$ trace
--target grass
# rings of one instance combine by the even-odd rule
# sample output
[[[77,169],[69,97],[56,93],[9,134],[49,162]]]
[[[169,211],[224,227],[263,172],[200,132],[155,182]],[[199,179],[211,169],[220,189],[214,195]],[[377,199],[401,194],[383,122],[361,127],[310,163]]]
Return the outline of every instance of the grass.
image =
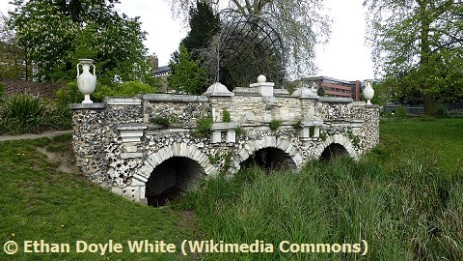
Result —
[[[114,195],[86,181],[77,174],[66,174],[56,171],[57,163],[48,163],[46,157],[36,152],[35,147],[47,147],[48,151],[64,153],[71,136],[64,136],[51,140],[45,139],[0,143],[0,172],[2,177],[0,203],[0,245],[9,240],[21,241],[42,239],[53,242],[73,242],[77,240],[99,243],[104,243],[111,239],[117,242],[132,240],[160,240],[176,243],[184,239],[208,239],[233,243],[253,243],[257,240],[275,244],[274,254],[211,254],[201,256],[202,260],[461,260],[463,256],[463,177],[462,158],[463,140],[460,133],[463,123],[462,119],[440,119],[431,121],[409,120],[389,120],[381,124],[381,143],[358,162],[343,158],[330,163],[311,162],[296,172],[283,171],[268,174],[256,169],[241,171],[232,179],[221,177],[204,182],[201,190],[187,194],[185,198],[170,207],[158,209],[141,206]],[[278,248],[279,243],[285,240],[296,243],[357,243],[361,240],[368,242],[368,255],[332,253],[282,253]],[[125,252],[121,254],[108,254],[104,257],[97,254],[44,254],[40,256],[29,254],[14,255],[17,260],[53,260],[57,259],[76,260],[175,260],[183,258],[180,254],[158,255],[154,254],[136,255]],[[0,260],[8,259],[5,254],[0,253]]]
[[[448,173],[455,174],[463,167],[463,139],[460,132],[463,128],[463,118],[445,119],[425,119],[421,118],[410,120],[393,119],[387,119],[381,124],[380,133],[380,145],[372,151],[378,153],[377,159],[383,164],[389,165],[389,169],[394,167],[396,159],[405,158],[416,152],[420,152],[433,155],[438,166],[442,168]]]
[[[102,189],[93,184],[86,181],[79,174],[67,174],[56,171],[57,163],[48,163],[45,156],[36,151],[35,147],[49,147],[53,151],[63,151],[63,144],[67,144],[70,150],[70,135],[63,138],[8,142],[0,143],[0,166],[2,182],[0,184],[0,217],[0,245],[12,239],[19,243],[28,240],[44,240],[48,242],[69,243],[73,246],[74,242],[78,240],[97,243],[104,243],[111,239],[115,241],[124,243],[128,240],[148,240],[152,241],[161,240],[178,244],[181,240],[190,238],[195,236],[192,226],[180,225],[184,223],[183,212],[145,207],[131,202]],[[134,260],[134,255],[125,251],[121,254],[114,253],[103,256],[96,254],[41,254],[40,256],[31,254],[20,254],[13,256],[15,260],[81,260]],[[177,254],[164,255],[159,254],[136,255],[137,260],[176,260],[181,257]],[[1,251],[0,260],[6,260],[7,256]]]
[[[177,206],[195,210],[199,217],[199,224],[207,236],[217,241],[251,243],[258,239],[273,244],[277,249],[280,242],[287,240],[297,243],[357,243],[361,240],[367,240],[369,247],[368,255],[364,257],[359,254],[320,253],[316,254],[298,253],[288,254],[277,250],[272,254],[206,255],[204,260],[461,260],[463,256],[463,170],[461,166],[461,153],[463,139],[458,136],[462,119],[445,120],[419,121],[399,120],[381,125],[381,144],[358,162],[343,158],[330,163],[312,162],[296,173],[292,172],[279,172],[268,175],[257,169],[242,171],[233,179],[218,178],[207,182],[199,192],[190,194]]]

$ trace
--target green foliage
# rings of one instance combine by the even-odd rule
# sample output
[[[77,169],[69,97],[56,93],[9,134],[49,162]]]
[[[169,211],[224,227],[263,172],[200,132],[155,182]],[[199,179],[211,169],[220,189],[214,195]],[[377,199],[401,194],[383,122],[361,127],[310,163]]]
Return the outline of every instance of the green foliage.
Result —
[[[137,95],[141,95],[145,94],[156,93],[157,89],[145,83],[140,82],[136,81],[129,81],[121,83],[115,83],[111,85],[107,85],[97,86],[95,91],[92,97],[94,97],[96,101],[103,101],[107,97],[133,97]]]
[[[83,240],[87,242],[107,242],[108,238],[121,243],[131,240],[138,240],[138,236],[147,239],[155,235],[166,242],[175,243],[178,247],[181,240],[189,238],[196,239],[197,235],[194,226],[195,220],[193,215],[185,215],[180,212],[167,209],[158,209],[131,202],[120,196],[109,193],[96,184],[86,181],[80,172],[71,173],[63,173],[58,168],[59,162],[49,161],[48,157],[37,151],[38,146],[48,151],[59,152],[58,157],[63,159],[63,165],[68,160],[73,162],[72,135],[67,135],[63,138],[13,141],[0,143],[0,167],[3,180],[1,184],[2,191],[0,213],[1,241],[6,242],[12,240],[19,241],[38,238],[51,242],[73,243],[77,240]],[[173,260],[177,258],[176,254],[146,253],[131,253],[127,250],[120,253],[106,253],[104,257],[96,253],[49,253],[34,254],[20,251],[15,256],[7,256],[2,249],[0,256],[1,260],[123,260]],[[181,220],[189,221],[180,225]],[[128,217],[137,216],[135,220]]]
[[[323,141],[327,141],[326,140],[328,136],[326,132],[320,132],[319,138]]]
[[[281,121],[275,119],[271,119],[273,120],[269,123],[269,127],[271,131],[275,131],[280,127],[281,123]]]
[[[212,128],[213,121],[212,117],[206,116],[207,117],[203,117],[197,120],[196,127],[192,134],[197,137],[206,138],[210,137],[210,136],[212,132],[211,128]]]
[[[185,46],[182,43],[179,48],[178,58],[177,60],[171,59],[170,64],[172,71],[172,75],[168,79],[168,83],[170,88],[176,90],[177,93],[183,93],[199,95],[203,93],[207,90],[206,77],[206,73],[204,69],[199,65],[201,64],[193,59]]]
[[[0,79],[4,80],[8,79],[12,79],[17,80],[25,77],[26,69],[26,64],[24,64],[25,57],[24,50],[17,45],[15,38],[15,31],[8,27],[9,18],[5,13],[0,12],[0,62],[1,66],[0,75]]]
[[[11,14],[10,24],[15,31],[18,44],[26,53],[27,61],[37,66],[38,71],[37,78],[44,81],[71,80],[75,74],[75,66],[80,58],[92,58],[96,63],[99,81],[105,84],[111,83],[115,74],[121,76],[124,81],[138,79],[150,73],[145,48],[143,44],[146,33],[141,30],[141,23],[138,18],[131,19],[124,14],[119,14],[115,6],[118,2],[101,0],[95,1],[85,0],[60,2],[15,0],[11,2],[17,7]],[[49,26],[51,24],[60,26]]]
[[[190,30],[187,36],[181,42],[193,56],[196,61],[198,58],[197,51],[201,49],[206,48],[215,34],[219,32],[221,24],[220,23],[220,18],[218,14],[214,14],[210,3],[197,1],[195,7],[190,7],[189,16],[189,24]]]
[[[293,128],[298,131],[301,130],[302,130],[303,126],[302,128],[302,122],[303,121],[299,120],[293,124],[292,125]]]
[[[222,122],[231,122],[231,116],[229,111],[225,109],[223,109],[222,112]]]
[[[444,107],[438,107],[436,111],[436,116],[442,118],[448,117],[448,110]]]
[[[152,123],[159,125],[160,125],[164,128],[168,128],[170,126],[170,122],[169,118],[163,117],[156,117],[152,119]]]
[[[325,90],[323,86],[319,86],[321,87],[318,87],[317,91],[317,95],[321,97],[324,96],[325,96]]]
[[[463,235],[457,232],[463,230],[463,223],[460,218],[463,214],[463,188],[461,166],[458,168],[458,159],[462,160],[460,151],[461,139],[453,146],[437,145],[454,143],[459,134],[457,130],[462,125],[456,121],[444,119],[432,122],[404,121],[382,129],[381,145],[358,161],[346,158],[341,158],[330,163],[310,162],[297,173],[280,171],[270,175],[258,169],[241,170],[231,179],[222,176],[207,181],[202,190],[187,196],[188,202],[182,204],[197,213],[199,223],[206,237],[227,242],[254,242],[256,238],[278,246],[280,242],[289,238],[294,242],[345,242],[356,243],[363,239],[368,242],[369,250],[366,259],[377,260],[396,260],[439,259],[458,260],[463,253]],[[278,251],[272,254],[243,254],[231,257],[225,257],[221,260],[307,260],[307,254],[285,254]],[[331,253],[311,253],[314,260],[339,260],[339,255]],[[346,253],[342,259],[357,260],[360,256]],[[213,260],[217,257],[205,255],[204,260]],[[442,168],[442,163],[450,164],[450,168]],[[435,135],[437,129],[443,132],[439,135]],[[435,144],[443,150],[437,152]],[[430,149],[430,141],[434,144]]]
[[[407,110],[406,109],[402,104],[401,106],[397,107],[395,111],[395,117],[400,118],[404,118],[408,116],[409,115]]]
[[[374,81],[372,83],[372,89],[373,87],[375,93],[373,98],[371,101],[372,104],[379,105],[383,105],[389,102],[395,101],[399,101],[397,94],[391,86],[384,82],[380,82]],[[363,92],[362,95],[363,97]]]
[[[359,148],[360,144],[360,137],[356,135],[355,135],[351,132],[353,131],[349,129],[347,132],[347,136],[351,142],[354,147]]]
[[[2,102],[4,97],[5,87],[3,84],[3,83],[0,82],[0,105]]]
[[[229,13],[228,19],[246,19],[250,17],[255,17],[248,27],[249,31],[240,31],[241,27],[233,33],[231,38],[239,40],[229,46],[238,53],[244,54],[242,63],[230,63],[225,65],[226,61],[222,61],[221,65],[225,67],[222,73],[224,77],[228,77],[233,79],[221,82],[227,86],[237,86],[228,84],[228,81],[237,82],[243,82],[235,78],[236,73],[250,73],[238,78],[245,78],[252,77],[254,81],[256,76],[264,72],[269,79],[277,79],[285,71],[292,76],[297,75],[305,75],[314,70],[314,45],[318,42],[323,42],[327,40],[330,32],[330,20],[324,9],[324,1],[316,1],[310,0],[298,1],[276,0],[266,1],[258,0],[236,1],[221,0],[217,1],[200,1],[213,4],[213,9],[219,11],[226,6]],[[277,49],[276,53],[268,54],[266,58],[261,56],[270,43],[262,40],[271,30],[275,30],[282,40],[285,50]],[[187,12],[192,0],[172,0],[171,4],[174,10]],[[286,68],[281,71],[280,62],[274,63],[278,54],[284,53]],[[251,64],[244,62],[244,58],[249,56],[259,59],[260,64],[255,63]],[[251,33],[253,37],[258,37],[255,42],[248,45],[243,43],[249,42]],[[211,51],[210,59],[205,60],[216,61],[216,55]],[[211,49],[216,48],[217,42],[212,40]],[[221,44],[228,44],[232,39]]]
[[[68,107],[71,104],[76,103],[80,103],[84,100],[84,96],[79,90],[77,86],[77,81],[72,81],[74,82],[69,82],[67,85],[60,88],[55,92],[55,97],[56,95],[55,101],[59,107],[64,108]]]
[[[463,54],[462,41],[455,41],[462,36],[463,21],[458,14],[463,13],[463,5],[443,0],[404,1],[398,0],[367,0],[364,4],[369,8],[370,32],[371,36],[370,41],[373,46],[373,59],[377,72],[385,76],[384,84],[389,89],[393,89],[398,96],[404,98],[418,94],[423,98],[425,109],[425,114],[430,116],[434,114],[433,102],[438,98],[445,99],[463,98],[463,63],[461,59]]]
[[[235,131],[236,137],[242,137],[246,135],[246,132],[243,127],[239,126],[235,128]]]
[[[219,152],[216,152],[214,155],[210,154],[208,154],[209,162],[214,165],[218,164],[219,163],[220,163],[221,156]]]
[[[46,100],[41,100],[38,98],[28,95],[13,95],[5,101],[1,106],[0,111],[1,119],[0,130],[0,134],[11,134],[36,133],[51,130],[69,129],[71,126],[71,120],[69,111]]]

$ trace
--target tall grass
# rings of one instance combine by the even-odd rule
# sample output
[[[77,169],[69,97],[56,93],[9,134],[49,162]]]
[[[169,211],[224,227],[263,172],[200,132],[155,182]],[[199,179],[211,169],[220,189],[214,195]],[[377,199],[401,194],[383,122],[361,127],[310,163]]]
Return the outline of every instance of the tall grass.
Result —
[[[416,152],[396,163],[396,168],[391,172],[371,157],[366,157],[359,162],[343,158],[330,163],[312,162],[297,173],[287,172],[278,172],[266,174],[257,169],[249,169],[241,172],[233,179],[220,178],[208,181],[200,192],[192,193],[181,203],[197,211],[202,228],[208,237],[230,243],[252,243],[259,239],[274,244],[276,250],[274,254],[206,255],[205,260],[460,260],[463,256],[463,175],[448,175],[439,168],[433,155]],[[289,254],[278,251],[278,244],[285,240],[297,243],[357,243],[362,240],[368,241],[369,251],[366,257],[355,254],[323,253],[313,254],[303,253]]]
[[[0,104],[0,134],[11,134],[32,133],[36,133],[51,130],[69,129],[71,126],[71,116],[68,110],[54,105],[48,101],[29,95],[23,94],[19,94],[10,97]]]

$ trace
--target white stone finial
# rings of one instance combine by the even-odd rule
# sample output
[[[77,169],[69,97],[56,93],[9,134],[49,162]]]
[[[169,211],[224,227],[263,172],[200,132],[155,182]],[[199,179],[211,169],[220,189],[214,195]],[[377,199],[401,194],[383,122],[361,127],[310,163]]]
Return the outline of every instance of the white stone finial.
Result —
[[[371,100],[374,96],[374,89],[372,88],[371,81],[369,80],[367,81],[366,82],[366,86],[363,91],[363,96],[364,94],[365,99],[367,99],[367,105],[372,105]]]
[[[257,82],[260,83],[265,83],[267,80],[265,75],[259,75],[257,79]]]

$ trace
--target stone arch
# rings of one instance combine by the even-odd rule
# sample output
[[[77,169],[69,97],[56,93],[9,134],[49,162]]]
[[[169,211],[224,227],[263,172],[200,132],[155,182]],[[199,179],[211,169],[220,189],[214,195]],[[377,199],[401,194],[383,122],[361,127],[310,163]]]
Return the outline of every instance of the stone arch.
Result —
[[[165,147],[153,153],[146,158],[142,166],[133,177],[136,182],[143,188],[140,191],[140,201],[146,201],[145,195],[149,190],[147,186],[153,173],[160,169],[167,171],[173,167],[184,165],[193,173],[188,174],[195,178],[205,175],[216,175],[218,172],[216,168],[211,164],[207,155],[200,150],[193,146],[189,146],[184,143],[176,143]]]
[[[301,166],[303,162],[303,158],[289,140],[282,138],[277,138],[274,136],[266,136],[261,139],[246,143],[239,153],[240,154],[235,155],[234,162],[234,167],[237,172],[241,167],[240,165],[245,161],[249,159],[254,153],[260,150],[270,148],[275,148],[283,152],[290,157],[297,169]]]
[[[358,160],[359,156],[357,152],[354,148],[351,142],[348,138],[341,134],[334,134],[336,135],[331,135],[327,137],[327,139],[314,149],[313,153],[314,151],[313,157],[317,159],[319,159],[326,148],[333,144],[338,144],[344,148],[346,150],[350,157],[355,158],[353,159]]]

